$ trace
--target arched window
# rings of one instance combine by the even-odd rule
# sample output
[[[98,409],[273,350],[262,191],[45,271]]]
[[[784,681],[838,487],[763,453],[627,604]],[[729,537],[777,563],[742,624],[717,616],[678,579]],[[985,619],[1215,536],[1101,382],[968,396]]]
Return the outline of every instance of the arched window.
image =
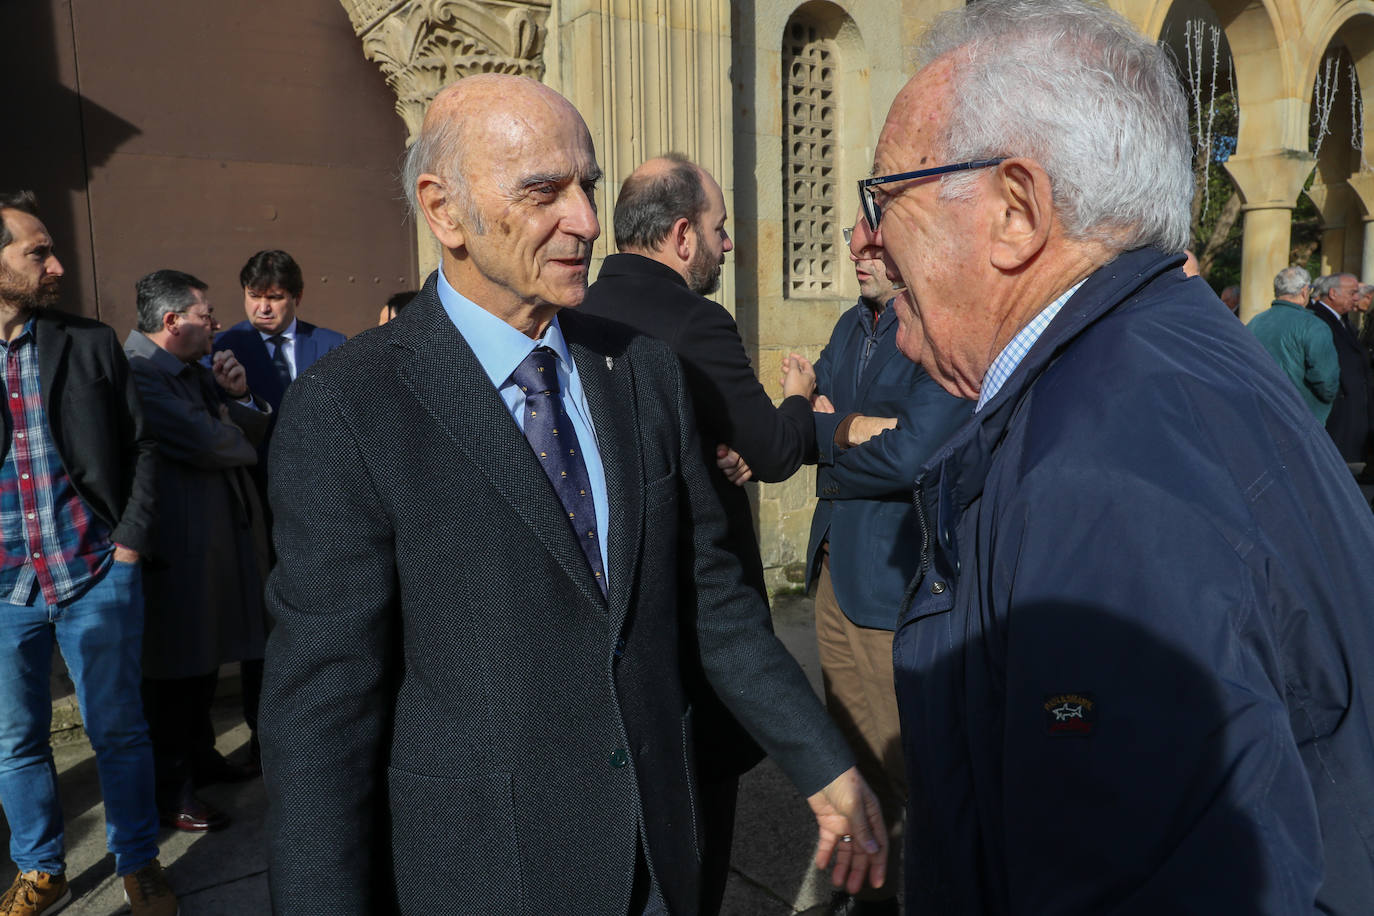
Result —
[[[837,291],[835,223],[837,160],[837,43],[802,15],[795,15],[785,29],[782,59],[784,119],[784,238],[786,293],[789,297],[831,295]]]

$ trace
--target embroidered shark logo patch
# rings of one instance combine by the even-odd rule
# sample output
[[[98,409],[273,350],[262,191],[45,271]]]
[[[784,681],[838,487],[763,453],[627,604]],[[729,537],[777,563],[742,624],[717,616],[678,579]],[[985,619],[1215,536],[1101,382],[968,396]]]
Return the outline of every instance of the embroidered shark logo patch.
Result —
[[[1091,694],[1080,693],[1047,694],[1042,705],[1047,734],[1056,737],[1085,737],[1094,734],[1097,721],[1097,707]]]

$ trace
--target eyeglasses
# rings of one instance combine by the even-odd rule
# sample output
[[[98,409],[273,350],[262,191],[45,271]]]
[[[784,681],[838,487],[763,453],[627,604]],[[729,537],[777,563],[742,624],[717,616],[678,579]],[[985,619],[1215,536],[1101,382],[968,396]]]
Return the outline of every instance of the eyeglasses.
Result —
[[[850,244],[854,230],[852,227],[846,227],[842,229],[842,236],[846,245]]]
[[[871,189],[875,186],[895,182],[931,177],[958,171],[979,169],[995,166],[1004,161],[1006,157],[977,160],[932,168],[858,180],[859,195],[865,218],[871,231],[877,231],[882,215],[882,210]]]

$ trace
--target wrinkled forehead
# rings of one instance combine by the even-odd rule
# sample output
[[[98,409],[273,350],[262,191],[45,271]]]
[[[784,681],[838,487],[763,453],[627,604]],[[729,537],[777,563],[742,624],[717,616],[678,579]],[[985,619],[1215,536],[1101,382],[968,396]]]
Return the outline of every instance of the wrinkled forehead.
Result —
[[[466,154],[462,158],[465,179],[472,183],[503,183],[537,173],[582,178],[597,175],[599,171],[589,131],[579,113],[560,97],[525,94],[503,110],[489,110],[465,126]]]
[[[949,58],[939,58],[914,75],[898,94],[890,109],[875,149],[874,174],[883,174],[916,169],[934,164],[949,117],[954,68]]]

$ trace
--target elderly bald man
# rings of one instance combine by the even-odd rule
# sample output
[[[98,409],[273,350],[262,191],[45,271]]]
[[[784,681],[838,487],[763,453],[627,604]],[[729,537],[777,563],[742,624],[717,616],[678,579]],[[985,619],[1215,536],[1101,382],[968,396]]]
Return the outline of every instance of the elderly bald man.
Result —
[[[681,672],[693,664],[808,799],[820,823],[820,858],[836,857],[836,880],[882,879],[884,843],[877,804],[800,670],[769,629],[767,606],[721,544],[725,524],[702,457],[678,360],[666,345],[611,322],[580,315],[592,242],[600,230],[592,194],[601,174],[586,125],[566,99],[530,79],[486,74],[461,80],[437,96],[406,159],[405,188],[442,247],[440,268],[402,314],[317,361],[294,382],[282,406],[270,476],[278,561],[267,590],[275,625],[267,651],[262,727],[274,907],[282,913],[695,913],[699,870],[692,718]]]
[[[977,402],[975,416],[928,463],[916,487],[922,574],[901,617],[893,654],[909,780],[908,912],[919,913],[1363,913],[1374,898],[1373,583],[1364,560],[1374,552],[1374,518],[1324,431],[1262,347],[1200,283],[1182,274],[1192,191],[1186,106],[1169,56],[1113,11],[1071,0],[983,0],[943,15],[925,40],[918,72],[895,99],[875,149],[874,176],[859,183],[867,218],[851,245],[877,244],[909,292],[898,301],[899,345],[949,390]]]

